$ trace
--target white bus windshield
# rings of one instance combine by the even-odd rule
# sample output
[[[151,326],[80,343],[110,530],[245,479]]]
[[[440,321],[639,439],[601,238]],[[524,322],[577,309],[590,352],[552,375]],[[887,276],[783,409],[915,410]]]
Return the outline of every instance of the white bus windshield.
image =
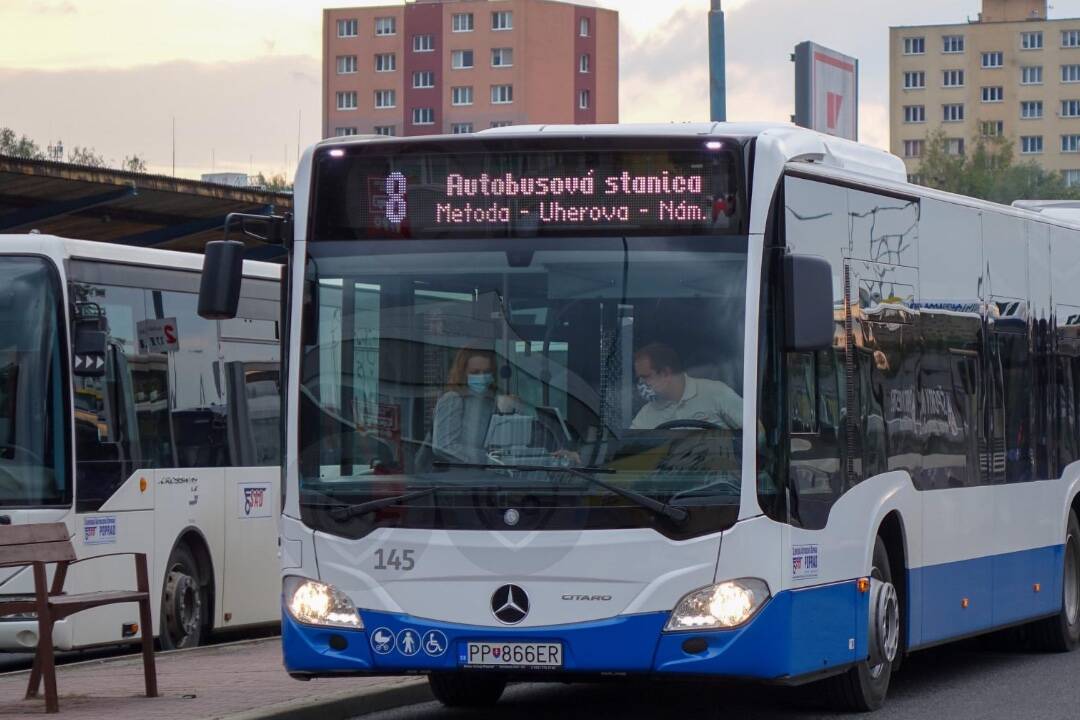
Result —
[[[61,305],[56,273],[43,258],[5,256],[0,259],[0,506],[30,507],[68,504],[71,496],[67,462],[61,339]]]

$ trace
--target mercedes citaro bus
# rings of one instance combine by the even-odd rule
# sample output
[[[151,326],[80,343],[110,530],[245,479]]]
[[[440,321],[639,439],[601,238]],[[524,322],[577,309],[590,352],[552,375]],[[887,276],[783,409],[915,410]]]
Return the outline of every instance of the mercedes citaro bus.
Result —
[[[296,217],[277,220],[263,236],[280,238],[289,248],[285,475],[281,579],[284,661],[292,676],[427,674],[436,697],[452,706],[496,702],[509,680],[575,681],[613,675],[746,678],[786,684],[820,683],[821,692],[849,709],[876,709],[905,653],[1012,625],[1047,650],[1072,650],[1080,638],[1080,463],[1080,232],[1063,220],[907,184],[903,162],[885,152],[788,125],[675,124],[659,126],[555,126],[504,128],[460,137],[334,139],[307,151],[296,176]],[[231,318],[241,243],[225,240],[208,250],[200,312]]]

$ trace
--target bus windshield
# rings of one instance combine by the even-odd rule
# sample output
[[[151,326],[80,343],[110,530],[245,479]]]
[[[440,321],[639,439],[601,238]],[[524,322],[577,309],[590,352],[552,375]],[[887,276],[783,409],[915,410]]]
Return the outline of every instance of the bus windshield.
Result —
[[[583,468],[605,481],[690,510],[692,528],[714,532],[724,517],[734,522],[740,493],[743,359],[747,241],[743,236],[652,238],[601,237],[495,241],[329,241],[308,243],[300,412],[301,500],[314,527],[348,536],[381,525],[469,528],[486,526],[483,512],[500,513],[508,507],[531,508],[531,527],[631,527],[661,522],[641,508],[560,468]],[[367,514],[344,523],[331,517],[330,509],[437,486],[436,497]]]
[[[60,295],[55,273],[43,258],[0,256],[0,506],[42,506],[68,504],[71,496],[65,448],[66,442],[61,341]]]

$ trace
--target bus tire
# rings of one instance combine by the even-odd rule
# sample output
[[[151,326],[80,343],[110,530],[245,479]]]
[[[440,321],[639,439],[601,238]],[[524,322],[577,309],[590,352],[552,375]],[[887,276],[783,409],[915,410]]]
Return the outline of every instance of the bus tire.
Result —
[[[201,578],[200,567],[193,553],[186,544],[181,543],[173,551],[167,563],[161,604],[159,641],[163,650],[197,647],[205,640],[209,603]]]
[[[890,637],[893,656],[872,667],[870,659],[862,660],[844,673],[822,681],[831,705],[838,710],[861,712],[876,710],[884,704],[894,666],[900,653],[898,645],[903,612],[893,586],[888,553],[883,539],[878,535],[875,542],[871,578],[881,584],[883,591],[891,594],[892,606],[879,618],[875,612],[873,594],[871,600],[871,622],[883,622],[887,626],[877,631]],[[871,632],[871,643],[875,635]]]
[[[501,697],[508,683],[503,675],[484,673],[462,673],[458,672],[440,673],[433,672],[428,675],[429,685],[434,696],[439,702],[448,707],[478,708],[494,705]]]
[[[1038,621],[1031,626],[1033,640],[1038,649],[1051,652],[1070,652],[1080,646],[1080,524],[1074,511],[1070,511],[1064,548],[1064,564],[1062,580],[1062,609],[1057,615]]]

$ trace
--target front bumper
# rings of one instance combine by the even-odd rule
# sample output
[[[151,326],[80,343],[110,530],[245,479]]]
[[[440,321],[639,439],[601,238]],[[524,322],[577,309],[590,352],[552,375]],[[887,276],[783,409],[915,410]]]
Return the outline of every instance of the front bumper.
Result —
[[[770,599],[752,620],[742,627],[731,630],[663,633],[669,612],[628,615],[590,622],[535,628],[482,627],[452,624],[397,614],[360,610],[365,629],[361,631],[307,626],[294,621],[283,608],[282,636],[285,666],[290,673],[301,676],[352,674],[399,674],[459,669],[462,644],[471,641],[498,642],[562,642],[563,668],[512,673],[556,680],[563,675],[646,674],[696,675],[781,680],[807,676],[850,664],[867,656],[867,594],[859,593],[854,581],[781,593]],[[691,652],[682,647],[689,639],[704,639]],[[393,635],[393,643],[381,642]]]

